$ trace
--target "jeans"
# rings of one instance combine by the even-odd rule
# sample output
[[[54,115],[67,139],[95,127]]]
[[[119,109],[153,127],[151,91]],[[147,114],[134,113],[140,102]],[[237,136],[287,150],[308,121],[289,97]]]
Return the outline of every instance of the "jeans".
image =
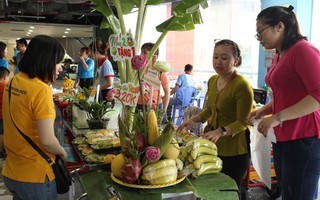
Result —
[[[11,179],[4,176],[3,177],[3,178],[5,185],[13,195],[13,200],[56,200],[57,198],[56,183],[54,179],[51,183],[47,177],[45,179],[45,183],[33,183],[16,181]]]
[[[273,148],[275,169],[277,177],[277,181],[280,183],[279,186],[282,191],[282,200],[313,200],[316,194],[318,183],[320,171],[320,140],[316,137],[311,137],[290,141],[273,143]]]

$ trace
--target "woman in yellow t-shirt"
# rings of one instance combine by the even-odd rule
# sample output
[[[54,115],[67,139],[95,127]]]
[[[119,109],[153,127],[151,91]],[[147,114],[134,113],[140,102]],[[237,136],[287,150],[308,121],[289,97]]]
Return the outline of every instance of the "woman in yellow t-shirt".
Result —
[[[4,93],[3,104],[4,140],[7,157],[2,172],[5,184],[12,194],[15,199],[57,199],[57,195],[55,177],[52,168],[47,162],[22,136],[18,131],[14,124],[25,134],[47,155],[54,161],[57,154],[65,163],[67,159],[67,154],[54,135],[54,126],[55,112],[51,89],[48,83],[54,82],[62,70],[60,63],[65,55],[64,49],[58,41],[53,38],[44,35],[40,35],[33,38],[30,42],[22,60],[20,61],[19,66],[20,72],[12,78],[11,98],[9,103],[8,84]]]

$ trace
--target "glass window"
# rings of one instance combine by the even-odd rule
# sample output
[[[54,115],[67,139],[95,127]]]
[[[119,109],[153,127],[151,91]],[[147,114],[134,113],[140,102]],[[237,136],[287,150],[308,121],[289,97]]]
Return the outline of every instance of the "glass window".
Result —
[[[195,30],[182,32],[169,32],[166,38],[161,44],[160,49],[159,60],[165,60],[171,64],[172,69],[170,73],[171,77],[175,78],[184,71],[184,67],[187,63],[194,65],[194,77],[201,82],[206,81],[215,73],[212,64],[212,57],[214,45],[214,39],[230,39],[236,42],[240,47],[243,59],[242,64],[237,70],[249,80],[253,87],[257,87],[259,42],[254,38],[256,23],[256,17],[260,9],[260,1],[252,0],[208,0],[209,8],[202,10],[203,24],[197,25]],[[147,17],[143,31],[142,44],[146,42],[156,42],[161,33],[157,32],[155,27],[166,20],[171,16],[171,4],[164,4],[156,6],[149,6],[147,13]],[[134,36],[137,11],[124,17],[127,24],[127,29],[131,29]]]

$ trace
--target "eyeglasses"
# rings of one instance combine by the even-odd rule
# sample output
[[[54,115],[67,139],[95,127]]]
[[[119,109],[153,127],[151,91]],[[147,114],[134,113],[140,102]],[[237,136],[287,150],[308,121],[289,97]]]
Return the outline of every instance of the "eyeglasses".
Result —
[[[261,39],[262,35],[263,32],[268,28],[274,25],[270,25],[268,26],[267,26],[261,30],[257,30],[257,34],[255,34],[255,38],[257,39]]]

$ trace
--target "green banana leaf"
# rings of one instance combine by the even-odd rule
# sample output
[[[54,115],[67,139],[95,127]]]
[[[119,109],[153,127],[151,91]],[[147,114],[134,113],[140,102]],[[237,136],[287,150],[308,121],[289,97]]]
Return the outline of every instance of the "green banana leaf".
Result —
[[[119,21],[114,14],[108,3],[104,0],[90,0],[95,3],[97,4],[91,8],[95,9],[103,14],[105,17],[102,22],[100,26],[101,29],[110,28],[113,32],[114,33],[120,33],[120,23]]]
[[[136,5],[135,0],[111,0],[112,3],[115,4],[115,1],[119,1],[121,6],[122,13],[125,15],[130,13],[133,9],[135,6]]]
[[[174,15],[178,15],[191,14],[199,11],[199,5],[204,9],[208,7],[208,5],[207,0],[184,0],[176,6],[173,10]]]
[[[195,27],[193,22],[193,18],[191,14],[186,14],[183,16],[174,16],[164,22],[156,27],[157,32],[174,31],[184,31],[193,30]]]
[[[166,0],[147,0],[146,5],[157,5],[162,3]]]
[[[162,200],[162,194],[169,193],[175,193],[179,196],[179,193],[183,193],[191,191],[198,197],[202,199],[221,200],[234,200],[238,199],[237,186],[235,182],[229,177],[221,173],[208,175],[203,175],[196,179],[187,178],[179,184],[164,188],[154,189],[139,189],[131,188],[119,185],[111,180],[110,172],[105,170],[101,171],[94,171],[80,177],[80,181],[87,194],[90,200],[101,199],[108,199],[109,196],[105,189],[107,185],[112,185],[117,192],[119,192],[124,200]],[[182,199],[185,197],[181,196],[180,198]]]

